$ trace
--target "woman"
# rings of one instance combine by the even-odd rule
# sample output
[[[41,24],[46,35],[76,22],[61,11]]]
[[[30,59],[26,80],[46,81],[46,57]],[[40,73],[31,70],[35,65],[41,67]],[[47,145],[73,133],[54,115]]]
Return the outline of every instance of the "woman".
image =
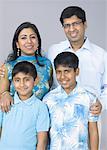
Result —
[[[24,61],[24,60],[32,62],[35,66],[37,70],[38,76],[38,81],[35,81],[36,83],[33,90],[38,98],[42,100],[43,96],[49,91],[51,85],[52,79],[52,66],[50,61],[46,58],[41,56],[41,38],[38,30],[36,26],[33,24],[29,22],[24,22],[17,28],[14,35],[12,44],[13,52],[11,55],[10,53],[7,59],[7,63],[5,63],[3,68],[5,68],[5,74],[3,78],[1,78],[0,85],[4,85],[0,87],[1,99],[1,107],[3,111],[8,111],[9,109],[10,104],[12,103],[12,99],[11,96],[13,96],[15,91],[14,88],[14,87],[11,81],[12,81],[12,77],[11,73],[14,66],[17,62]],[[10,94],[8,91],[10,86]]]

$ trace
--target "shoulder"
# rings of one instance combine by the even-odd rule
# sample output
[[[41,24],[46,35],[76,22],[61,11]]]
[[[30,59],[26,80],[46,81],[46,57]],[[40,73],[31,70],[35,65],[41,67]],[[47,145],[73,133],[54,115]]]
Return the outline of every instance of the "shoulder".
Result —
[[[45,65],[51,66],[49,65],[51,65],[51,61],[47,58],[43,56],[39,56],[38,59],[39,57],[39,61]]]
[[[52,102],[52,101],[56,100],[56,96],[58,98],[60,94],[59,87],[56,88],[48,92],[43,98],[43,102],[48,103],[48,102]]]
[[[89,41],[89,43],[93,53],[95,53],[97,55],[104,56],[104,54],[107,54],[106,50],[99,46],[94,43],[93,43]]]
[[[93,50],[93,52],[92,52],[94,59],[95,57],[96,63],[97,61],[98,59],[99,61],[99,63],[105,63],[106,60],[107,62],[107,51],[95,44],[92,44]]]
[[[83,87],[79,86],[77,86],[76,89],[78,100],[79,103],[81,103],[85,105],[89,105],[90,101],[90,99],[89,92],[84,89]]]
[[[38,113],[40,111],[47,111],[47,107],[46,104],[35,96],[35,98],[33,100],[33,104],[32,105],[34,109],[34,111],[37,111],[38,109]]]
[[[11,72],[13,68],[16,63],[16,61],[8,61],[10,62],[6,62],[5,65],[5,66],[9,72]]]
[[[107,51],[102,48],[99,46],[95,44],[88,40],[88,37],[87,39],[84,45],[85,45],[89,52],[90,52],[90,57],[91,55],[90,59],[92,59],[92,60],[96,65],[97,66],[102,65],[102,62],[103,64],[106,60],[107,56]]]
[[[51,60],[52,63],[54,59],[59,53],[60,53],[64,51],[65,49],[69,47],[69,43],[68,40],[64,40],[66,41],[61,41],[61,42],[57,44],[53,44],[52,47],[51,45],[47,52],[47,55],[46,55],[49,60]]]
[[[86,90],[82,87],[78,85],[77,84],[76,90],[78,94],[78,95],[85,96],[83,95],[88,95]]]

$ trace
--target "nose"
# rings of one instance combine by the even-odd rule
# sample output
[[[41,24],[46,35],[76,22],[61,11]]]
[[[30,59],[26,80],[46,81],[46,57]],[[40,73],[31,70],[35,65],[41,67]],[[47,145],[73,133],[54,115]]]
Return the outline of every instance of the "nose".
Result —
[[[69,29],[70,31],[74,31],[75,29],[75,27],[71,24],[70,23]]]
[[[29,36],[27,39],[28,44],[29,43],[31,43],[31,38]]]
[[[24,85],[24,81],[22,79],[20,82],[20,86],[23,87]]]
[[[64,72],[63,74],[62,72],[60,78],[63,79],[65,78]]]

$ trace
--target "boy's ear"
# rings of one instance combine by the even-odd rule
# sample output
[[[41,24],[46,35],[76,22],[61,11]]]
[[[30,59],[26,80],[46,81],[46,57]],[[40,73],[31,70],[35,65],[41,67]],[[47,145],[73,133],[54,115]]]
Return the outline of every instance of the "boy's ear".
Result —
[[[76,74],[78,77],[79,73],[79,68],[77,68],[76,70]]]
[[[37,76],[35,80],[34,85],[37,85],[39,81],[39,76]]]

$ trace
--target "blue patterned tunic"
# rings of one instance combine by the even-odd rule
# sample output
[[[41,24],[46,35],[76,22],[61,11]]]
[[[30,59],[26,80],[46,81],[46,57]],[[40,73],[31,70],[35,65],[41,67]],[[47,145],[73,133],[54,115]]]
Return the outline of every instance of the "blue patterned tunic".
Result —
[[[36,57],[34,56],[21,56],[19,57],[15,60],[8,63],[6,65],[8,69],[8,78],[11,84],[10,87],[11,96],[12,95],[16,92],[15,91],[12,81],[11,83],[12,79],[12,70],[15,64],[21,61],[27,61],[32,62],[35,66],[37,70],[37,73],[39,77],[39,81],[37,85],[35,85],[33,90],[38,98],[41,99],[42,99],[44,95],[48,92],[50,87],[49,86],[49,81],[51,80],[52,72],[52,67],[51,63],[47,58],[43,57],[38,57],[39,62],[44,65],[43,67],[38,65],[36,59]]]
[[[50,117],[51,121],[50,136],[50,150],[88,150],[88,141],[88,121],[95,122],[98,120],[98,117],[91,114],[89,111],[90,104],[94,101],[95,101],[96,98],[89,94],[81,88],[77,86],[76,87],[68,96],[65,91],[59,86],[57,88],[49,92],[43,99],[43,100],[47,105],[49,109]]]

